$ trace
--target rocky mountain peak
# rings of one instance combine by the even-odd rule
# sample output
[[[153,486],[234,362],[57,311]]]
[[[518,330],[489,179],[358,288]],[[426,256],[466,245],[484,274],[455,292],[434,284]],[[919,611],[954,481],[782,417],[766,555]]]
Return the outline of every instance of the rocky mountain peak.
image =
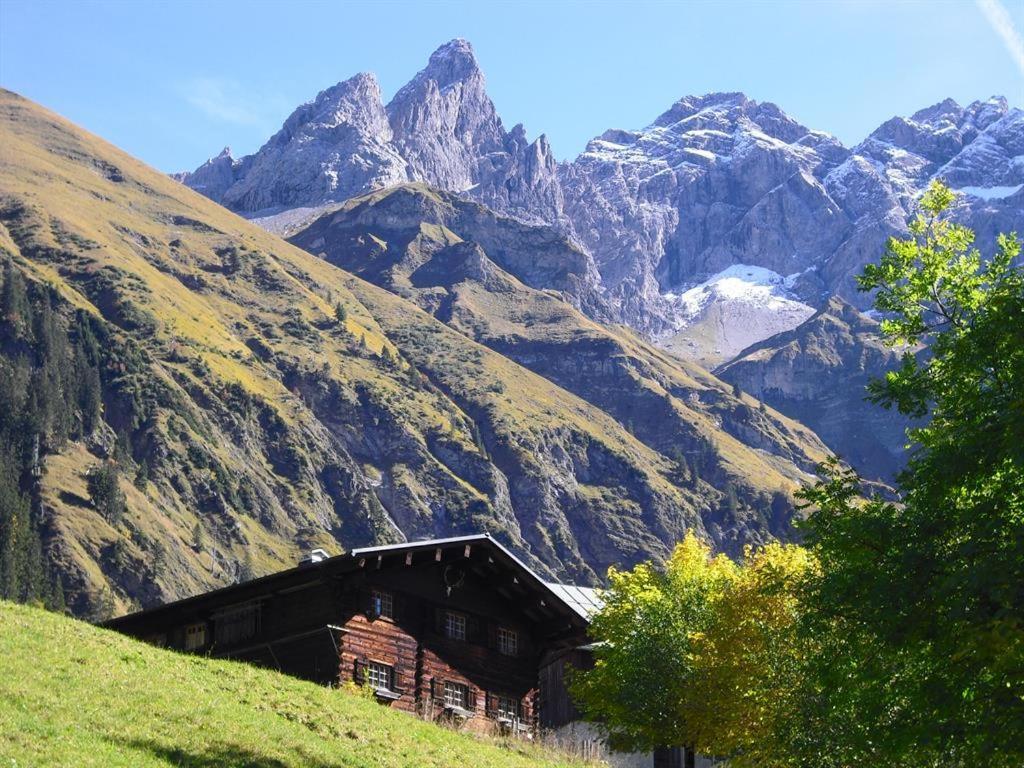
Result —
[[[463,40],[454,40],[435,51],[426,67],[398,92],[386,108],[397,149],[407,161],[413,177],[450,190],[463,191],[478,183],[477,163],[489,153],[503,151],[505,134],[493,104],[486,93],[484,80],[470,46]]]
[[[657,117],[652,125],[662,127],[668,127],[693,118],[703,113],[709,113],[713,115],[722,115],[735,114],[735,110],[743,108],[749,101],[745,95],[738,93],[712,93],[701,96],[687,96],[680,99],[668,110]]]
[[[1007,99],[1003,96],[996,95],[985,101],[974,101],[964,110],[976,129],[983,131],[995,122],[1007,115],[1010,110]]]
[[[314,100],[297,108],[287,120],[281,130],[271,141],[280,143],[289,141],[300,132],[310,133],[319,128],[333,128],[344,125],[367,130],[385,140],[390,137],[390,130],[381,98],[379,83],[373,73],[360,73],[320,92]]]
[[[912,115],[910,119],[919,123],[935,124],[944,121],[955,123],[959,122],[964,112],[963,108],[952,98],[947,98],[938,103],[916,112]]]
[[[651,128],[666,128],[678,133],[699,130],[717,130],[730,133],[753,126],[772,137],[788,143],[797,140],[808,133],[808,129],[790,117],[775,104],[768,102],[756,102],[740,92],[716,92],[698,96],[685,96],[654,121]]]
[[[442,88],[455,83],[483,76],[471,45],[466,39],[456,38],[439,47],[430,57],[426,68],[419,75],[433,80]]]

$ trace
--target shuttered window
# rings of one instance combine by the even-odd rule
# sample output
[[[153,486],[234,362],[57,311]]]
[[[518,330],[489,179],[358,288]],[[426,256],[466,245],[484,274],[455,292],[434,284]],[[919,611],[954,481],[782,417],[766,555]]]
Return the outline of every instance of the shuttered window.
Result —
[[[206,627],[205,623],[196,623],[185,627],[185,641],[184,648],[186,651],[199,649],[206,645]]]
[[[215,641],[219,645],[232,645],[251,638],[258,634],[260,627],[260,607],[258,603],[244,606],[226,611],[215,617],[214,624]]]

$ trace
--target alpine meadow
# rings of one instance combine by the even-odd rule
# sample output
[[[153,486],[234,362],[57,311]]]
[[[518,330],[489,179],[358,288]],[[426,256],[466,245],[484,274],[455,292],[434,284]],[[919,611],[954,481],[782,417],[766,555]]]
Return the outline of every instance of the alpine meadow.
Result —
[[[1024,60],[1021,8],[995,0],[934,5],[730,0],[723,4],[570,2],[277,4],[8,0],[0,10],[0,764],[15,766],[604,766],[625,768],[1019,768],[1024,759]],[[497,103],[544,127],[548,135],[502,121]],[[611,116],[638,127],[592,132]],[[794,111],[761,99],[776,90]]]

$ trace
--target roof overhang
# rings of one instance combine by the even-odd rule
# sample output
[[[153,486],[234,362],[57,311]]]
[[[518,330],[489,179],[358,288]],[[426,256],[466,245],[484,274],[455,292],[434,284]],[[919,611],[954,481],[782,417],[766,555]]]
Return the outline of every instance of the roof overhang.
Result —
[[[587,616],[568,598],[564,587],[547,583],[508,548],[488,534],[471,535],[358,548],[344,554],[301,565],[250,581],[225,587],[109,620],[103,625],[121,631],[132,632],[148,625],[183,622],[200,613],[277,594],[287,594],[315,584],[344,578],[360,571],[423,563],[424,553],[430,553],[430,559],[439,563],[463,562],[505,598],[515,603],[538,626],[538,632],[551,641],[578,644],[579,635],[587,629]]]

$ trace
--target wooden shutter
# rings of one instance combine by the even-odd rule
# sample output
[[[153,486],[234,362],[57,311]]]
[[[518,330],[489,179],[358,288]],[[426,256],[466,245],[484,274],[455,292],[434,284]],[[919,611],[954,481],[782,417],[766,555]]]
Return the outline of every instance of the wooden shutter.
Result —
[[[488,621],[487,628],[487,647],[493,650],[497,648],[497,637],[498,625]]]
[[[485,692],[485,716],[492,719],[496,719],[497,715],[497,697],[493,695],[489,692]]]
[[[353,681],[359,684],[363,684],[365,681],[366,663],[357,658],[354,660],[353,669]]]
[[[466,686],[467,692],[467,709],[471,711],[475,711],[476,707],[476,692],[474,687],[468,685]]]

